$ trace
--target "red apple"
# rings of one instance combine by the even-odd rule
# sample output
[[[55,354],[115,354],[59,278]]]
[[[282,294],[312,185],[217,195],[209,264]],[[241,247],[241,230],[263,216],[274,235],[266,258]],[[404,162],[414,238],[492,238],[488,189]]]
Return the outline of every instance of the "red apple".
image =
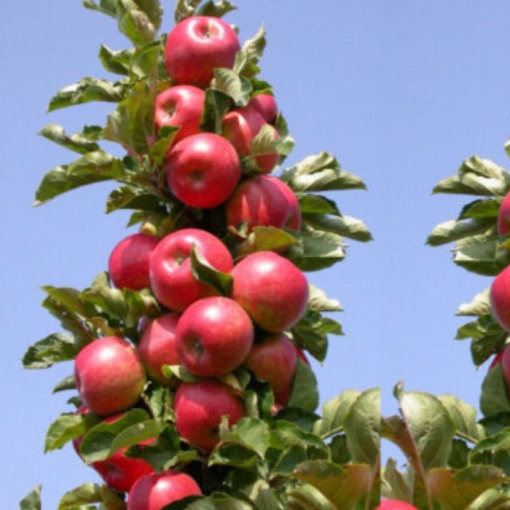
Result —
[[[490,290],[490,299],[493,316],[503,329],[510,332],[510,266],[506,266],[493,280]]]
[[[510,349],[507,345],[503,350],[501,354],[500,361],[504,379],[508,390],[507,392],[510,398]]]
[[[110,336],[97,339],[86,345],[77,355],[74,364],[74,375],[77,389],[84,403],[91,412],[101,415],[109,415],[128,409],[138,402],[146,382],[146,375],[138,353],[134,346],[123,338]]]
[[[306,310],[309,292],[307,280],[302,271],[287,259],[271,251],[261,251],[250,254],[236,264],[231,273],[233,280],[232,298],[244,308],[259,327],[269,332],[280,332],[293,326],[300,320]]]
[[[143,233],[135,233],[121,240],[113,249],[109,257],[108,266],[110,277],[114,286],[121,289],[125,288],[137,291],[149,286],[149,261],[150,255],[158,243],[158,239],[151,235]]]
[[[178,23],[168,34],[165,50],[165,65],[169,75],[175,84],[191,84],[204,88],[208,86],[214,75],[214,68],[232,68],[234,64],[236,55],[240,48],[239,41],[237,35],[230,25],[220,18],[208,16],[192,16]]]
[[[231,372],[243,364],[253,345],[254,334],[252,321],[243,308],[233,300],[225,297],[211,297],[196,301],[183,312],[176,329],[176,339],[177,349],[182,363],[192,374],[202,377],[221,377]]]
[[[510,193],[508,193],[503,200],[500,206],[497,221],[497,227],[499,235],[502,236],[510,233]]]
[[[268,123],[273,124],[276,120],[278,113],[278,107],[275,98],[271,95],[266,93],[262,93],[255,96],[248,101],[248,106],[253,108],[259,112],[264,118]]]
[[[151,287],[157,299],[165,306],[173,311],[182,311],[193,302],[201,298],[217,295],[216,291],[210,286],[195,279],[192,272],[190,254],[194,247],[209,264],[218,271],[229,273],[233,266],[232,256],[220,239],[208,232],[200,229],[189,228],[175,231],[162,238],[157,247],[152,254],[150,262],[150,273]]]
[[[156,133],[164,126],[174,126],[180,128],[173,140],[174,144],[186,137],[200,132],[200,125],[204,109],[205,93],[202,89],[189,85],[179,85],[168,88],[157,95],[155,101],[155,121]]]
[[[257,378],[268,382],[275,394],[286,389],[291,383],[296,369],[297,361],[297,352],[294,344],[285,333],[277,333],[268,335],[254,345],[245,363],[246,367],[254,373]]]
[[[381,500],[381,504],[374,510],[418,510],[416,507],[406,502],[400,500],[390,499]]]
[[[227,416],[229,426],[235,425],[245,414],[244,405],[240,399],[235,395],[230,387],[215,379],[205,379],[196,383],[181,383],[176,391],[174,399],[175,424],[178,432],[182,438],[197,447],[206,450],[212,450],[219,442],[219,427],[223,416]]]
[[[90,465],[101,477],[108,486],[113,489],[122,492],[128,492],[136,481],[141,477],[154,472],[154,468],[149,463],[142,459],[136,458],[131,458],[124,455],[128,448],[124,448],[115,452],[108,458],[102,461],[92,462]],[[78,455],[80,455],[80,449],[83,439],[83,435],[73,440],[73,446]],[[122,414],[108,417],[103,421],[110,423],[114,422],[122,416]],[[149,439],[140,443],[140,446],[146,445],[152,443],[155,439]],[[77,412],[88,413],[87,409],[82,407]]]
[[[248,156],[252,153],[251,142],[264,126],[269,125],[261,114],[253,108],[248,106],[228,112],[223,118],[222,123],[222,133],[232,144],[240,155]],[[267,174],[278,164],[279,158],[278,153],[274,152],[273,153],[261,154],[255,155],[255,160],[263,173]],[[275,138],[279,137],[278,132],[271,126]]]
[[[137,481],[129,492],[127,504],[127,510],[161,510],[168,505],[175,502],[190,496],[198,496],[202,495],[201,489],[193,478],[185,473],[171,470],[168,470],[163,472],[150,474],[142,477]]]
[[[175,197],[190,207],[203,208],[212,208],[218,206],[227,200],[235,189],[241,176],[241,164],[236,151],[230,142],[221,136],[213,133],[204,132],[189,136],[176,144],[168,153],[165,168],[167,183],[169,188]]]
[[[239,185],[226,204],[227,225],[237,227],[244,222],[249,230],[256,226],[272,226],[278,228],[299,231],[301,227],[301,213],[299,203],[296,196],[287,184],[277,177],[262,175],[244,181]]]
[[[138,347],[140,357],[149,376],[156,381],[164,385],[171,386],[175,383],[174,379],[166,377],[162,372],[162,367],[166,365],[179,365],[181,362],[177,350],[175,333],[179,319],[179,315],[175,313],[166,313],[151,321],[144,329]]]

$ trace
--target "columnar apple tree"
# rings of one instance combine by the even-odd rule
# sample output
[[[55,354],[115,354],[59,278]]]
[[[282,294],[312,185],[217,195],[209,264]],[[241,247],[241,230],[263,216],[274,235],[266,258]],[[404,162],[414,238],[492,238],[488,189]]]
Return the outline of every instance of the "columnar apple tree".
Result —
[[[44,126],[40,134],[78,155],[74,160],[47,172],[36,192],[36,204],[44,204],[60,195],[97,182],[110,181],[115,184],[106,201],[106,212],[129,211],[129,234],[119,234],[103,272],[84,290],[46,285],[43,306],[60,321],[61,329],[29,347],[23,360],[25,368],[39,369],[66,362],[71,373],[54,390],[70,392],[69,405],[48,427],[45,451],[72,447],[94,481],[64,492],[59,509],[151,510],[188,508],[203,509],[373,509],[379,502],[379,391],[345,390],[318,410],[317,380],[308,359],[325,360],[329,335],[342,335],[341,325],[329,314],[340,310],[339,302],[311,284],[305,272],[324,270],[344,259],[344,237],[367,242],[371,235],[361,221],[340,213],[329,192],[365,188],[360,178],[342,169],[333,155],[322,152],[286,166],[294,144],[270,84],[260,78],[260,62],[267,38],[263,29],[244,41],[224,17],[236,8],[227,1],[178,0],[172,26],[162,27],[163,13],[158,0],[83,0],[84,7],[113,18],[132,46],[117,51],[101,45],[99,55],[105,70],[119,78],[85,78],[58,91],[49,104],[49,112],[98,100],[114,104],[104,126],[86,126],[72,135],[57,123]],[[20,503],[25,510],[40,508],[39,487]],[[120,157],[104,150],[104,142],[120,145]]]

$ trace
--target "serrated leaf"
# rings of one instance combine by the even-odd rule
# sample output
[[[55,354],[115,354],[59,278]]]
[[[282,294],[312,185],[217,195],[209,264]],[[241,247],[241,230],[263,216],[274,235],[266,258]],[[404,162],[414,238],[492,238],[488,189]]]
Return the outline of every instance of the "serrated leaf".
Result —
[[[239,75],[232,70],[224,68],[219,68],[214,70],[214,78],[211,84],[211,88],[222,92],[231,98],[234,103],[238,106],[245,106],[248,102],[252,92],[252,87],[249,80]]]
[[[470,219],[452,220],[441,223],[435,227],[426,242],[431,246],[438,246],[478,234],[485,232],[492,227],[494,223],[492,219],[482,218],[468,218]]]
[[[126,35],[135,46],[142,46],[153,41],[157,35],[157,27],[150,18],[147,13],[134,7],[137,4],[131,5],[129,9],[124,6],[124,2],[119,2],[118,7],[117,18],[119,29],[124,35]]]
[[[117,0],[99,0],[99,3],[97,3],[93,0],[83,0],[84,7],[92,10],[96,10],[110,16],[115,18],[117,15]]]
[[[104,45],[100,45],[99,58],[104,68],[109,72],[121,75],[128,75],[129,73],[131,60],[134,53],[134,47],[126,50],[115,51]]]
[[[470,464],[487,465],[497,466],[503,470],[507,476],[510,476],[510,453],[509,449],[510,441],[510,430],[507,426],[499,432],[484,439],[477,444],[470,453],[469,458]]]
[[[38,486],[34,489],[21,500],[19,506],[20,510],[41,510],[42,506],[41,505],[41,486]]]
[[[226,443],[239,445],[248,450],[257,454],[260,459],[264,459],[266,452],[269,447],[269,442],[270,436],[268,424],[264,421],[259,419],[244,417],[233,426],[224,430],[220,431],[220,437],[221,443]]]
[[[229,274],[220,272],[212,267],[197,249],[194,246],[190,254],[191,268],[194,278],[199,281],[208,285],[217,291],[220,295],[229,296],[231,292],[233,283],[233,277]]]
[[[83,435],[95,425],[102,421],[99,417],[88,413],[86,414],[81,413],[77,414],[63,414],[50,425],[46,434],[44,449],[45,453],[62,448],[68,442]]]
[[[237,9],[237,7],[231,3],[225,0],[209,0],[199,7],[196,13],[198,15],[208,16],[221,17],[232,11]]]
[[[23,367],[27,369],[37,369],[50,368],[54,363],[73,360],[80,348],[76,343],[73,335],[66,333],[54,333],[30,346],[22,358]]]
[[[328,298],[324,291],[309,283],[309,296],[308,305],[309,309],[314,311],[321,312],[329,312],[342,311],[342,307],[339,301],[335,299]]]
[[[472,443],[476,443],[485,437],[485,433],[483,427],[478,424],[477,419],[477,410],[472,406],[464,402],[458,398],[452,395],[447,394],[438,396],[439,401],[443,404],[453,421],[456,430],[456,434]]]
[[[480,407],[481,411],[485,417],[495,416],[501,413],[510,412],[510,404],[507,393],[507,389],[502,370],[501,364],[498,364],[489,370],[482,383],[480,402]]]
[[[195,14],[196,7],[200,4],[202,0],[177,0],[175,4],[174,13],[174,17],[175,23],[178,23],[186,18]]]
[[[55,124],[48,124],[42,128],[39,134],[49,140],[77,153],[84,154],[99,150],[99,145],[81,133],[70,135],[66,134],[62,126]]]
[[[322,408],[322,418],[315,423],[314,428],[314,432],[319,435],[322,439],[326,439],[344,430],[343,421],[353,403],[358,399],[362,392],[355,390],[347,390],[326,402]]]

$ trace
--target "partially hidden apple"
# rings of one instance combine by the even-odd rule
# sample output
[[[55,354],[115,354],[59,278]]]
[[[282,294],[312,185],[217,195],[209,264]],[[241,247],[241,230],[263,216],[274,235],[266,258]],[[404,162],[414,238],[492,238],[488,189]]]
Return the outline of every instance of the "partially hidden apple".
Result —
[[[271,226],[281,229],[287,229],[299,231],[301,227],[301,213],[299,203],[295,194],[287,184],[277,177],[266,175],[262,175],[244,180],[237,188],[226,204],[225,208],[227,225],[238,228],[243,222],[249,231],[257,226]]]
[[[196,279],[193,275],[190,256],[194,247],[214,269],[222,272],[229,273],[233,267],[233,259],[227,248],[220,239],[205,230],[193,228],[187,228],[174,231],[161,239],[151,256],[150,265],[150,274],[151,288],[158,301],[170,310],[180,312],[198,299],[218,294],[211,286]]]
[[[154,472],[154,468],[146,461],[140,458],[128,457],[125,454],[127,447],[114,452],[108,459],[92,462],[90,465],[101,477],[108,486],[117,491],[124,492],[128,492],[136,481],[141,477],[150,474]],[[80,455],[80,448],[83,441],[83,435],[73,440],[73,446],[77,454]],[[107,417],[103,420],[108,423],[112,423],[120,418],[122,414]],[[149,439],[138,444],[143,447],[153,442],[155,439]],[[81,407],[78,412],[88,413],[88,409]]]
[[[169,378],[164,375],[161,368],[166,365],[177,365],[181,364],[176,344],[176,338],[175,334],[180,315],[176,313],[166,313],[149,322],[144,328],[138,347],[140,357],[149,376],[154,380],[165,386],[173,386],[176,382],[175,378]]]
[[[232,68],[234,64],[236,55],[240,48],[240,44],[237,35],[230,25],[220,18],[209,16],[191,16],[180,22],[169,32],[165,48],[165,65],[170,77],[175,84],[190,84],[205,88],[214,77],[214,68]]]
[[[259,133],[263,126],[270,126],[272,135],[276,140],[279,136],[275,128],[270,125],[258,111],[251,107],[247,106],[229,112],[222,118],[222,133],[232,144],[240,155],[248,156],[252,154],[252,141]],[[262,173],[267,174],[279,163],[279,154],[276,152],[265,153],[253,154],[254,158]]]
[[[194,446],[208,451],[213,449],[219,442],[219,427],[223,416],[227,417],[229,426],[235,425],[245,414],[244,403],[233,391],[230,387],[216,379],[205,379],[195,383],[182,382],[177,389],[174,400],[175,425],[180,436]]]
[[[220,205],[227,200],[235,189],[241,177],[241,166],[238,154],[230,142],[223,137],[214,133],[204,132],[186,137],[171,148],[166,157],[165,169],[167,184],[170,190],[178,200],[191,207],[200,208],[212,208]]]
[[[110,415],[127,409],[138,403],[146,382],[146,374],[136,348],[129,342],[123,338],[112,336],[107,336],[95,340],[85,346],[76,356],[74,364],[74,376],[78,392],[87,408],[92,412],[101,415]]]
[[[231,372],[243,364],[251,350],[254,338],[254,333],[252,321],[244,309],[232,299],[218,296],[201,299],[190,305],[183,313],[178,323],[176,331],[176,341],[178,353],[183,365],[193,374],[202,377],[221,377]]]
[[[500,325],[504,329],[510,332],[510,266],[507,266],[494,278],[490,288],[490,299],[492,314],[494,318]]]
[[[414,506],[413,505],[403,501],[394,499],[385,499],[381,501],[381,504],[374,510],[419,510]]]
[[[125,288],[137,291],[149,286],[149,263],[150,255],[158,243],[158,239],[154,236],[144,233],[136,233],[126,237],[116,244],[110,254],[108,261],[108,268],[110,277],[112,282],[115,287],[121,289]]]
[[[201,89],[197,87],[189,85],[177,85],[164,90],[157,95],[155,101],[155,107],[154,120],[157,133],[165,126],[179,127],[179,129],[174,138],[172,143],[174,144],[186,137],[200,132],[200,124],[204,110],[205,92]]]
[[[248,255],[237,263],[231,273],[233,279],[232,298],[240,304],[248,313],[254,322],[263,330],[274,333],[283,331],[295,325],[302,317],[306,310],[309,292],[308,282],[303,272],[289,260],[280,255],[270,251],[260,251]]]
[[[247,105],[252,108],[253,108],[259,112],[268,123],[273,124],[276,120],[278,113],[278,107],[275,99],[273,95],[265,93],[261,93],[251,98]]]
[[[175,502],[190,496],[201,496],[202,492],[196,481],[188,474],[172,470],[168,470],[160,473],[155,473],[146,475],[138,479],[129,492],[127,503],[127,510],[161,510],[168,505]]]
[[[497,229],[500,236],[502,236],[510,233],[510,192],[504,198],[500,206],[498,215],[497,220]]]

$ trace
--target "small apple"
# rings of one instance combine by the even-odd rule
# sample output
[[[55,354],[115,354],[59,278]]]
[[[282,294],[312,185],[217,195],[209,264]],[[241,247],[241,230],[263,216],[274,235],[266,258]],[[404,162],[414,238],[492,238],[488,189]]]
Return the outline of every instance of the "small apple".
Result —
[[[117,244],[113,249],[109,257],[108,264],[109,274],[113,284],[117,288],[121,289],[125,288],[137,291],[149,286],[149,261],[150,255],[158,243],[158,239],[151,235],[144,233],[136,233],[126,237]]]
[[[292,327],[300,320],[306,310],[309,292],[307,280],[302,271],[286,258],[271,251],[260,251],[248,255],[235,265],[231,273],[233,280],[232,298],[240,304],[248,313],[254,322],[265,331],[276,333]]]
[[[510,233],[510,192],[504,198],[500,206],[497,221],[497,228],[499,236],[503,236]]]
[[[169,88],[163,91],[156,96],[155,103],[155,111],[154,115],[156,132],[160,131],[163,126],[174,126],[180,128],[173,140],[174,144],[186,137],[200,132],[200,124],[204,110],[205,92],[200,88],[189,85],[178,85]]]
[[[193,374],[200,377],[221,377],[231,372],[243,364],[251,350],[254,338],[253,324],[249,316],[241,306],[231,299],[224,297],[209,297],[193,302],[183,313],[178,323],[176,331],[176,343],[178,352],[183,365]]]
[[[190,496],[202,496],[202,491],[194,479],[186,473],[170,470],[159,473],[155,473],[146,475],[138,479],[129,492],[127,504],[127,510],[161,510],[170,504]]]
[[[177,84],[189,84],[204,88],[208,86],[213,77],[215,68],[232,68],[234,64],[236,55],[240,48],[240,44],[237,35],[230,25],[220,18],[209,16],[191,16],[177,24],[168,35],[165,50],[165,66],[172,81]]]
[[[154,472],[153,466],[141,458],[131,458],[124,455],[128,448],[124,448],[115,452],[108,458],[102,461],[92,462],[90,465],[101,477],[108,486],[117,491],[124,492],[128,492],[136,481],[141,477]],[[73,439],[73,446],[77,454],[80,455],[80,448],[83,440],[83,436]],[[111,423],[121,418],[122,414],[106,417],[104,422]],[[142,446],[152,443],[155,439],[149,439],[139,443]],[[83,413],[87,413],[88,409],[82,406],[77,412]]]
[[[257,378],[268,382],[275,394],[286,389],[291,383],[295,373],[297,362],[297,352],[294,344],[285,333],[274,333],[276,334],[266,335],[262,340],[255,343],[245,363],[246,367],[255,374]]]
[[[210,286],[199,281],[193,276],[190,257],[193,248],[195,248],[212,267],[220,272],[229,273],[233,266],[233,259],[227,248],[219,238],[204,230],[192,228],[188,228],[175,231],[162,238],[157,247],[151,255],[150,268],[151,289],[159,302],[172,311],[181,312],[193,302],[201,298],[217,295],[216,291]]]
[[[153,379],[161,384],[172,387],[175,382],[173,378],[166,377],[162,372],[162,367],[166,365],[179,365],[181,362],[177,351],[175,334],[179,317],[177,313],[166,313],[149,322],[144,328],[138,347],[140,357],[149,376]]]
[[[222,133],[232,144],[240,155],[249,156],[252,152],[251,142],[261,130],[263,126],[269,125],[261,114],[253,108],[246,106],[229,112],[222,118]],[[262,173],[267,174],[279,163],[279,156],[277,152],[272,153],[262,154],[255,155],[255,160],[260,168]],[[271,126],[274,138],[279,138],[278,132]]]
[[[248,106],[258,111],[264,118],[268,123],[273,124],[276,120],[278,113],[278,107],[275,98],[271,95],[266,93],[262,93],[255,96],[248,101]]]
[[[262,175],[246,180],[241,183],[227,202],[225,207],[228,226],[238,227],[241,223],[245,223],[249,232],[254,226],[272,226],[278,228],[299,231],[301,227],[301,213],[299,203],[296,196],[287,184],[277,177],[266,175]]]
[[[494,279],[490,288],[490,300],[493,317],[503,329],[510,332],[510,266],[506,266]]]
[[[204,450],[211,450],[219,443],[219,427],[223,416],[227,416],[229,426],[233,425],[246,414],[242,401],[234,393],[230,387],[215,379],[205,379],[196,383],[181,382],[175,394],[174,401],[175,424],[178,432],[182,438],[195,446]]]
[[[390,499],[381,500],[381,504],[374,510],[418,510],[416,507],[406,502],[400,500]]]
[[[86,345],[76,356],[74,364],[74,375],[77,389],[85,405],[91,412],[101,415],[110,415],[128,409],[137,403],[141,395],[146,382],[146,375],[141,360],[135,347],[123,338],[110,336],[97,339]]]
[[[204,132],[186,137],[171,148],[167,155],[165,166],[167,184],[170,190],[178,200],[191,207],[202,208],[212,208],[218,206],[227,200],[235,189],[241,177],[241,165],[237,152],[229,141],[215,133]]]

